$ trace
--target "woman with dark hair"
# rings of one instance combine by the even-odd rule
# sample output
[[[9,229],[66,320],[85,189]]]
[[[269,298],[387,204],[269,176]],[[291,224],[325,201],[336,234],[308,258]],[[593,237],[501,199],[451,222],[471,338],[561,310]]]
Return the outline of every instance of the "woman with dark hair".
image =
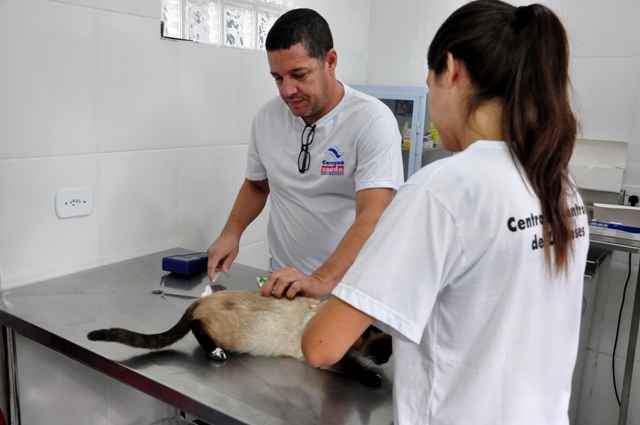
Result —
[[[583,203],[567,171],[576,136],[576,120],[569,104],[568,43],[564,27],[552,11],[538,3],[518,8],[497,0],[477,0],[457,9],[438,30],[428,51],[429,111],[447,149],[460,153],[422,169],[400,189],[355,262],[326,304],[307,326],[302,347],[309,364],[322,368],[336,363],[369,325],[376,324],[393,334],[395,424],[568,425],[568,406],[578,344],[584,266],[588,247],[588,221]]]

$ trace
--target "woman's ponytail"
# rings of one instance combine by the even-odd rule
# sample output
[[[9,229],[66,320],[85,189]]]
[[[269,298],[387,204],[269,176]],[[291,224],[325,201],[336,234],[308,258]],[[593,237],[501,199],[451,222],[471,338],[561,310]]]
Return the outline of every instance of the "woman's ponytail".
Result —
[[[498,0],[477,0],[460,8],[449,17],[437,32],[428,52],[429,68],[437,74],[446,70],[446,57],[448,52],[465,64],[473,83],[474,93],[470,103],[470,113],[486,100],[499,99],[503,101],[503,133],[512,153],[523,169],[529,182],[540,200],[544,219],[543,232],[545,236],[545,259],[558,270],[565,270],[571,245],[570,218],[568,213],[567,196],[573,187],[568,175],[568,164],[574,147],[577,129],[577,122],[570,106],[569,93],[569,49],[567,35],[561,22],[551,10],[540,4],[516,7]]]

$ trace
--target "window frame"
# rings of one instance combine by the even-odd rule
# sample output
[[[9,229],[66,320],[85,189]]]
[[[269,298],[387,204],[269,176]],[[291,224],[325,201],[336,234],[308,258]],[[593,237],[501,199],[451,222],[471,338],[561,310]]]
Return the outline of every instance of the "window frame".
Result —
[[[161,38],[171,40],[177,40],[228,48],[233,48],[245,50],[264,50],[264,47],[258,47],[259,30],[258,13],[265,13],[278,17],[290,9],[290,0],[273,1],[257,0],[209,0],[207,1],[215,3],[218,8],[218,42],[214,43],[207,41],[201,41],[190,38],[189,19],[187,15],[189,0],[176,0],[179,4],[179,16],[177,16],[179,37],[167,34],[165,19],[165,0],[162,0],[161,6],[162,10],[161,17]],[[251,10],[253,21],[253,39],[249,47],[226,45],[225,7],[239,7]]]

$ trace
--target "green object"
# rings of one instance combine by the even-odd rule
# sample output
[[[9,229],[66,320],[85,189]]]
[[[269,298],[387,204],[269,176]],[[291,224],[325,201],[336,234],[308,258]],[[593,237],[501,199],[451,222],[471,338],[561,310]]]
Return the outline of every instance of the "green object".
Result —
[[[262,276],[257,276],[256,279],[258,286],[261,287],[267,282],[268,278],[268,276],[260,275]]]
[[[432,141],[433,147],[439,146],[440,142],[440,136],[438,131],[435,127],[432,122],[430,122],[429,131]]]

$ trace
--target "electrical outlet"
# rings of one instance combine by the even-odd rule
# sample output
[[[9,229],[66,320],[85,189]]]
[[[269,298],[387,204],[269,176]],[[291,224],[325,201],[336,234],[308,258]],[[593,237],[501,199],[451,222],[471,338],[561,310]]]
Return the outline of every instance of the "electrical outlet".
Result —
[[[76,189],[62,189],[57,192],[55,202],[55,210],[58,218],[66,218],[90,215],[93,211],[94,202],[92,189],[87,188],[80,188]]]

